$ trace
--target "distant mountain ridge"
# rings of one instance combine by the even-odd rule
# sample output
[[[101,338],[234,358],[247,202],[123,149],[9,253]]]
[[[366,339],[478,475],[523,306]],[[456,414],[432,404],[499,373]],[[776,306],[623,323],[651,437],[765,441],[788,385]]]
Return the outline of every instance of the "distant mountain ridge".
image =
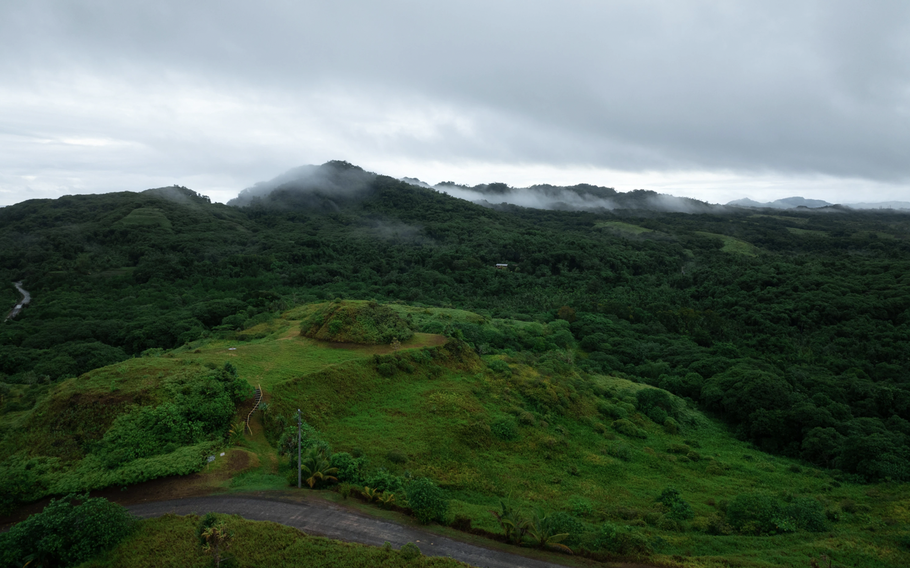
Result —
[[[861,210],[870,209],[879,209],[910,210],[910,202],[898,201],[891,201],[872,203],[855,203],[833,204],[826,201],[815,199],[809,199],[796,196],[782,199],[771,202],[758,202],[748,198],[740,199],[728,202],[727,206],[751,208],[792,209],[802,207],[813,209],[818,209],[828,207],[844,207]]]
[[[397,183],[402,190],[408,186],[408,192],[428,191],[467,201],[487,208],[504,209],[515,207],[550,210],[576,211],[644,210],[658,212],[705,213],[721,213],[729,207],[785,210],[798,208],[839,210],[852,209],[877,209],[910,210],[910,202],[893,201],[877,203],[834,204],[823,200],[795,196],[768,202],[760,202],[747,198],[731,201],[723,205],[641,189],[618,193],[614,188],[585,184],[566,186],[537,184],[526,187],[514,187],[498,182],[470,186],[447,181],[432,185],[414,177],[393,178],[364,170],[360,167],[341,160],[334,160],[320,165],[306,165],[294,168],[270,180],[258,183],[241,191],[228,205],[237,207],[298,208],[336,212],[347,207],[360,205],[376,197],[379,184],[387,191]]]
[[[504,183],[492,183],[469,186],[448,182],[431,185],[415,178],[404,177],[398,180],[370,172],[344,161],[331,161],[319,166],[302,166],[288,171],[268,181],[258,183],[241,191],[237,197],[227,203],[232,206],[297,207],[329,211],[337,211],[346,206],[361,203],[376,196],[377,183],[387,188],[389,183],[396,183],[420,191],[424,190],[464,200],[489,208],[526,207],[530,208],[575,211],[590,211],[623,209],[668,212],[703,213],[722,211],[724,207],[689,198],[678,197],[641,189],[628,192],[618,192],[613,188],[584,184],[569,186],[559,186],[540,184],[524,188],[511,187]]]
[[[728,206],[759,208],[790,209],[801,207],[812,208],[812,209],[833,206],[834,204],[821,200],[811,199],[795,196],[781,199],[771,202],[758,202],[747,198],[731,201],[726,204]]]

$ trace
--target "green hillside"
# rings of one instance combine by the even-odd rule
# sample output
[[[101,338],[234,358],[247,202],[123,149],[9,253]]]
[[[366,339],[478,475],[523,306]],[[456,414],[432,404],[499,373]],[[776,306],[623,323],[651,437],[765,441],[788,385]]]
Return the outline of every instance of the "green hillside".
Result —
[[[21,281],[33,302],[17,319],[0,324],[0,482],[4,504],[13,507],[47,496],[191,473],[206,490],[283,489],[296,474],[283,456],[299,407],[307,423],[307,443],[338,466],[342,484],[324,486],[358,493],[365,485],[406,506],[420,478],[438,486],[449,505],[438,521],[502,534],[494,509],[569,534],[562,543],[590,555],[649,555],[657,560],[691,565],[802,566],[824,552],[844,566],[908,565],[910,439],[910,222],[898,213],[795,212],[773,216],[732,213],[690,215],[627,210],[598,213],[485,208],[436,192],[329,163],[357,187],[341,197],[288,186],[242,208],[214,204],[185,188],[31,201],[0,209],[0,280]],[[257,385],[265,390],[265,410],[254,413],[252,435],[244,423]],[[9,285],[2,296],[12,307],[19,295]]]

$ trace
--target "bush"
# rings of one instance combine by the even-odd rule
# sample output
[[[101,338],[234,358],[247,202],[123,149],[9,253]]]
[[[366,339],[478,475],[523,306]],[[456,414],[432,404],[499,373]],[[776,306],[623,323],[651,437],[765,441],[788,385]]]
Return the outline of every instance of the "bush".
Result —
[[[406,544],[402,546],[399,552],[402,558],[407,561],[413,560],[421,556],[422,553],[417,545],[411,542],[407,542]]]
[[[391,462],[400,465],[406,463],[408,459],[406,455],[398,450],[390,450],[386,455],[386,459]]]
[[[511,441],[517,439],[519,436],[518,428],[514,419],[510,417],[503,417],[496,420],[490,425],[490,429],[493,435],[499,439],[505,441]]]
[[[568,534],[564,542],[570,546],[577,546],[582,536],[586,531],[586,524],[572,514],[565,512],[556,512],[547,515],[548,526],[553,534]]]
[[[476,419],[464,422],[456,426],[456,432],[461,442],[470,447],[477,448],[487,448],[491,442],[492,431],[489,425],[482,419]]]
[[[591,501],[585,497],[574,496],[569,499],[569,507],[573,514],[581,516],[590,515],[593,511],[593,507]]]
[[[421,524],[427,524],[434,522],[444,523],[448,512],[449,504],[442,492],[433,482],[425,478],[418,478],[411,482],[407,487],[406,491],[408,504]]]
[[[607,447],[606,452],[611,456],[626,462],[630,462],[632,459],[632,450],[628,445],[620,443],[614,443]]]
[[[39,477],[38,473],[42,470],[39,459],[26,459],[18,455],[14,455],[0,463],[0,515],[10,514],[18,504],[38,499],[43,488],[38,486]]]
[[[753,493],[736,496],[727,506],[726,512],[728,521],[733,528],[744,534],[776,534],[782,532],[792,532],[796,524],[788,521],[780,504],[774,496],[764,493]]]
[[[20,566],[30,557],[36,565],[67,567],[79,564],[101,552],[112,548],[130,532],[136,521],[124,507],[101,498],[90,498],[86,496],[69,495],[60,500],[52,500],[41,513],[34,514],[24,521],[17,524],[7,533],[0,537],[0,566]]]
[[[340,452],[332,455],[332,466],[338,469],[336,476],[340,482],[346,482],[356,484],[362,484],[364,480],[363,477],[363,472],[366,462],[366,458],[362,457],[356,458],[350,454],[345,452]]]
[[[655,388],[647,388],[639,390],[636,394],[637,409],[656,423],[662,425],[668,417],[672,417],[677,418],[680,404],[671,394],[664,390]]]
[[[631,421],[624,419],[613,421],[612,428],[621,434],[632,437],[643,439],[647,439],[647,433],[642,429],[636,426]]]
[[[400,492],[403,485],[402,480],[385,469],[379,469],[365,479],[363,484],[372,488],[380,492]]]
[[[625,419],[628,413],[627,413],[626,409],[606,401],[600,401],[597,406],[598,411],[605,417],[613,419]]]
[[[809,497],[798,497],[794,501],[787,505],[784,511],[785,516],[793,519],[800,530],[806,530],[812,532],[821,532],[825,530],[825,523],[826,517],[824,507],[819,501]]]
[[[717,513],[713,513],[706,517],[697,517],[693,520],[692,525],[696,530],[712,535],[730,535],[733,531],[732,527],[727,522],[723,515]]]
[[[494,372],[506,375],[511,375],[511,369],[509,365],[505,362],[499,359],[488,362],[488,367]]]
[[[630,556],[642,556],[650,554],[651,548],[645,536],[631,527],[627,527],[619,528],[609,523],[605,523],[601,526],[594,543],[595,548],[608,551],[617,555]]]
[[[413,333],[408,323],[389,307],[377,304],[363,304],[341,301],[322,305],[302,322],[300,335],[323,340],[364,344],[390,344],[393,340],[406,341],[412,337]]]
[[[692,519],[694,514],[689,503],[683,500],[679,492],[675,489],[671,487],[667,487],[662,492],[660,496],[655,500],[664,507],[667,512],[667,517],[674,520],[679,521]]]

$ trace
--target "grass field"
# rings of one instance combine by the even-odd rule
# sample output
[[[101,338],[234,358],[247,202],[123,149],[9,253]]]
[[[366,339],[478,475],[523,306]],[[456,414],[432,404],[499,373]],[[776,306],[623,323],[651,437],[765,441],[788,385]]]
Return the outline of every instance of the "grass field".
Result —
[[[653,230],[635,225],[617,221],[600,221],[595,223],[595,227],[602,228],[630,235],[639,235],[647,233],[654,232]]]
[[[695,232],[700,235],[720,239],[723,243],[722,251],[734,254],[739,254],[747,256],[756,256],[761,252],[759,248],[745,241],[726,235],[704,232]]]
[[[443,487],[451,502],[449,517],[468,517],[475,527],[498,533],[501,529],[491,513],[505,499],[521,510],[567,513],[584,531],[596,531],[606,523],[640,535],[660,558],[684,557],[687,566],[805,567],[808,557],[831,553],[836,565],[861,568],[910,566],[910,489],[904,484],[854,485],[837,481],[831,472],[763,453],[734,437],[727,427],[677,399],[680,432],[670,431],[636,411],[636,392],[650,387],[618,377],[545,372],[526,356],[489,355],[481,357],[461,343],[430,334],[418,334],[400,348],[320,342],[299,336],[299,313],[292,312],[244,333],[257,339],[204,340],[158,356],[128,360],[60,384],[34,413],[47,412],[66,401],[80,402],[74,408],[90,409],[92,399],[127,405],[161,403],[163,379],[230,361],[251,385],[262,384],[269,407],[254,414],[251,432],[202,470],[199,483],[217,490],[252,491],[288,488],[287,465],[265,435],[263,424],[292,423],[297,408],[333,449],[364,456],[370,468],[401,477],[427,476]],[[764,493],[784,504],[805,497],[823,506],[828,519],[822,532],[799,531],[771,536],[726,535],[716,522],[737,495]],[[534,327],[534,323],[495,320],[459,310],[394,305],[393,309],[417,326],[464,322]],[[684,522],[669,522],[656,499],[666,487],[676,488],[695,516]],[[50,428],[35,432],[34,444],[54,444],[63,435]],[[177,520],[146,525],[164,535]],[[106,566],[127,565],[127,550]],[[4,421],[34,419],[27,413],[4,417]]]
[[[790,222],[798,224],[808,224],[809,219],[805,217],[798,217],[779,215],[768,215],[757,214],[748,216],[751,218],[771,218],[783,221]]]
[[[794,235],[801,236],[827,237],[828,235],[826,232],[822,231],[801,229],[792,227],[787,227],[787,231]]]
[[[454,568],[468,565],[446,558],[420,556],[411,560],[397,551],[357,544],[341,542],[305,534],[295,529],[272,523],[251,521],[235,516],[219,515],[233,535],[228,553],[236,559],[240,566],[274,568],[307,566],[312,568],[331,567],[371,568],[375,566],[421,568]],[[202,552],[194,533],[201,518],[193,515],[184,516],[168,515],[160,518],[143,520],[130,537],[101,558],[81,564],[81,568],[202,568],[211,566],[211,557]]]
[[[133,210],[123,218],[114,224],[129,227],[142,227],[157,226],[170,232],[172,228],[172,224],[162,210],[156,208],[142,207]]]

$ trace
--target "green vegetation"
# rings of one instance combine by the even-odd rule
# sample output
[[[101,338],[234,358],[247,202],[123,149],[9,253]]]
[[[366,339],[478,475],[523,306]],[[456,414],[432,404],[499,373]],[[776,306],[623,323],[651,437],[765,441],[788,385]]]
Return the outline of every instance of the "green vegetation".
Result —
[[[801,229],[793,227],[787,227],[787,231],[795,235],[800,236],[808,236],[825,237],[828,235],[822,231]]]
[[[467,565],[447,558],[421,556],[414,544],[402,546],[400,550],[340,542],[320,537],[308,536],[293,528],[266,522],[248,521],[236,516],[213,515],[208,520],[212,525],[232,535],[227,553],[221,562],[222,566],[230,565],[232,559],[240,566],[279,568],[306,565],[314,568],[344,566],[354,568],[381,566],[406,568],[455,568]],[[80,568],[142,568],[147,567],[170,568],[204,568],[212,565],[213,554],[204,551],[199,541],[203,534],[197,531],[205,520],[193,515],[184,517],[170,515],[159,518],[140,521],[136,530],[116,548],[92,561],[82,564]]]
[[[653,232],[653,229],[651,229],[619,221],[603,221],[595,223],[595,227],[614,230],[620,233],[625,233],[631,235],[640,235],[640,234]]]
[[[618,210],[611,213],[488,209],[379,176],[354,197],[330,199],[282,191],[242,209],[213,204],[183,188],[27,202],[0,210],[0,281],[23,281],[34,301],[17,319],[0,325],[0,494],[6,507],[52,495],[196,471],[217,472],[204,458],[233,443],[254,463],[220,482],[224,489],[278,489],[297,477],[291,459],[298,407],[304,412],[306,448],[313,448],[312,485],[383,503],[387,514],[420,514],[423,520],[492,532],[529,546],[572,549],[580,554],[682,556],[693,566],[730,562],[746,566],[800,566],[823,553],[850,567],[909,565],[906,528],[910,520],[910,231],[907,217],[893,212],[690,215]],[[230,435],[240,401],[260,383],[268,396],[254,435]],[[439,491],[433,508],[410,502],[423,478]]]
[[[313,306],[311,313],[306,315],[301,325],[301,334],[308,337],[330,341],[364,344],[389,344],[395,341],[406,341],[413,336],[413,332],[394,310],[374,302],[342,302]]]
[[[18,568],[24,565],[66,567],[77,565],[115,546],[131,532],[136,522],[124,507],[100,498],[89,498],[85,496],[70,495],[61,500],[52,500],[41,513],[34,514],[5,533],[0,533],[0,568]]]
[[[0,506],[7,509],[18,503],[37,499],[47,495],[57,495],[119,485],[123,486],[170,475],[184,475],[201,470],[207,458],[222,443],[238,402],[250,395],[250,387],[229,363],[219,370],[200,366],[180,366],[174,362],[154,366],[162,370],[154,377],[145,373],[135,382],[130,370],[150,371],[149,366],[138,364],[122,364],[123,372],[119,373],[110,368],[99,370],[83,380],[70,379],[54,389],[5,434],[2,445],[7,459],[0,463]],[[106,383],[112,370],[116,376]]]
[[[728,235],[716,234],[705,232],[696,232],[696,234],[707,237],[719,239],[723,244],[721,251],[734,254],[738,254],[748,256],[757,256],[760,250],[750,243]]]

